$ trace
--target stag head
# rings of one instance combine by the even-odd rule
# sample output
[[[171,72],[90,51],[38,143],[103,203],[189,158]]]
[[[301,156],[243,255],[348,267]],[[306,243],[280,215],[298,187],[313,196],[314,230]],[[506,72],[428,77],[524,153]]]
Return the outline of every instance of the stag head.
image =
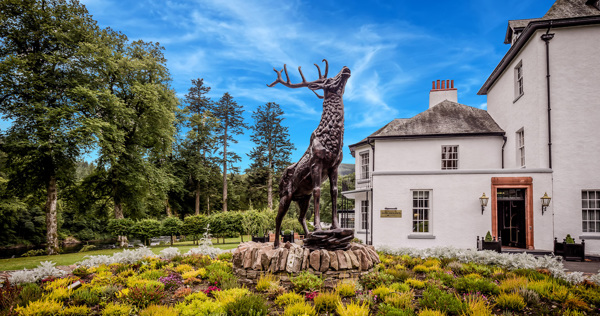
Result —
[[[266,86],[272,87],[279,83],[290,88],[298,88],[307,87],[317,95],[321,99],[325,98],[330,94],[335,94],[340,97],[343,95],[346,83],[351,73],[349,68],[345,66],[342,69],[335,77],[327,78],[328,72],[328,63],[326,59],[322,59],[325,64],[325,71],[324,75],[321,75],[321,70],[317,64],[314,64],[318,71],[319,77],[316,81],[307,82],[301,70],[301,66],[297,68],[302,78],[302,83],[291,83],[289,77],[286,65],[285,63],[282,70],[273,69],[277,74],[277,79],[272,83]],[[315,90],[324,90],[324,96],[319,95]],[[282,72],[285,72],[286,78],[285,82],[282,77]]]

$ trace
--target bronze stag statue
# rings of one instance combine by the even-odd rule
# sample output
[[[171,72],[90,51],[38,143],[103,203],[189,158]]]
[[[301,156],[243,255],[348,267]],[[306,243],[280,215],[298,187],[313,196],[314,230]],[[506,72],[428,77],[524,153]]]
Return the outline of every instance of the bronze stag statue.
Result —
[[[325,66],[325,73],[321,76],[321,69],[315,64],[320,78],[311,82],[307,82],[299,66],[298,70],[302,78],[302,83],[291,83],[285,63],[282,70],[273,69],[277,74],[277,79],[267,86],[272,87],[279,83],[290,88],[299,88],[306,87],[315,93],[320,99],[324,99],[322,116],[319,125],[311,135],[310,144],[307,150],[299,161],[287,167],[283,173],[279,186],[280,200],[276,222],[276,232],[274,244],[274,248],[279,248],[279,239],[282,221],[289,208],[291,201],[296,201],[300,209],[299,220],[303,227],[305,236],[309,236],[306,220],[306,215],[311,197],[313,197],[314,209],[314,225],[316,229],[316,233],[322,231],[320,223],[320,194],[322,182],[328,177],[330,181],[332,204],[332,229],[338,229],[337,207],[336,203],[338,194],[337,186],[338,168],[342,160],[342,155],[344,128],[344,107],[342,99],[347,81],[350,76],[350,69],[344,66],[335,77],[327,78],[328,72],[328,62],[324,58]],[[323,90],[323,96],[319,95],[315,90]],[[286,82],[281,77],[284,70],[286,77]]]

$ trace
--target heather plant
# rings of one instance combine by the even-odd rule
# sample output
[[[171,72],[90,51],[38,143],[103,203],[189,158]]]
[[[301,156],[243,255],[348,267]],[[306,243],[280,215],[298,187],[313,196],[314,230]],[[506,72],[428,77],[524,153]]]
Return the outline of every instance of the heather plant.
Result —
[[[478,292],[489,295],[494,295],[500,292],[498,285],[486,279],[481,278],[467,277],[457,278],[455,285],[455,289],[460,293]]]
[[[210,315],[223,315],[225,312],[224,307],[221,303],[211,300],[202,301],[200,300],[193,300],[188,303],[181,303],[176,305],[175,308],[179,315],[182,316]]]
[[[396,292],[407,292],[411,289],[409,285],[405,283],[393,283],[388,287],[391,289]]]
[[[159,287],[155,284],[146,284],[144,285],[138,285],[128,289],[129,291],[122,296],[126,302],[141,308],[145,307],[151,304],[158,304],[165,296],[164,289],[161,283]]]
[[[86,316],[90,314],[91,310],[86,306],[67,306],[69,307],[65,307],[61,312],[60,315],[65,316]]]
[[[209,298],[207,294],[203,292],[195,292],[185,297],[184,300],[186,302],[190,302],[195,300],[200,301],[204,301],[209,300]]]
[[[423,292],[421,300],[419,298],[419,305],[423,308],[428,308],[436,310],[443,310],[453,315],[460,315],[465,311],[465,307],[462,301],[455,295],[439,289],[435,287],[429,287]]]
[[[522,277],[513,277],[511,278],[507,278],[501,281],[499,285],[499,289],[503,292],[515,292],[519,290],[521,288],[526,288],[527,286],[528,281],[526,278]]]
[[[180,287],[173,295],[173,297],[177,299],[182,299],[188,296],[192,293],[192,289],[187,287]]]
[[[177,316],[178,314],[173,307],[169,306],[152,304],[147,307],[139,311],[139,316]]]
[[[421,316],[443,316],[447,315],[443,312],[438,310],[431,310],[426,308],[421,310],[420,310],[418,314],[416,315]]]
[[[405,309],[400,309],[384,303],[379,306],[379,310],[377,315],[384,316],[414,316],[416,315],[413,309],[409,308]]]
[[[304,302],[304,297],[301,295],[294,292],[289,292],[280,295],[274,300],[275,304],[281,307],[282,306],[286,306],[297,303]]]
[[[517,290],[517,293],[523,298],[527,305],[534,306],[540,303],[540,296],[534,291],[530,289],[525,288],[521,288]]]
[[[478,293],[472,293],[463,296],[464,305],[466,310],[465,315],[476,316],[489,316],[493,315],[491,306],[489,302],[487,297]]]
[[[256,290],[260,292],[265,292],[273,288],[279,287],[279,279],[274,276],[273,274],[268,273],[258,278],[256,286]]]
[[[176,289],[183,285],[183,280],[180,274],[173,273],[166,277],[160,277],[158,281],[164,284],[165,291],[166,290]]]
[[[24,306],[31,301],[34,301],[39,299],[42,297],[43,291],[41,287],[35,283],[28,283],[23,285],[19,294],[18,301],[19,299],[19,305]]]
[[[226,312],[228,316],[265,316],[269,314],[267,302],[262,296],[254,294],[249,295],[245,295],[235,300],[228,302],[223,308]]]
[[[18,306],[14,309],[19,315],[28,316],[42,316],[58,315],[62,310],[64,306],[63,303],[55,300],[36,300],[28,303],[25,307]]]
[[[387,285],[391,284],[394,280],[393,276],[386,273],[380,272],[370,272],[360,278],[360,283],[366,290],[370,290],[375,288],[381,285]]]
[[[78,305],[83,304],[91,306],[94,306],[100,303],[101,299],[100,295],[99,295],[98,291],[94,290],[90,288],[80,288],[82,289],[75,290],[72,295],[72,299],[74,303]]]
[[[321,313],[325,312],[330,313],[334,311],[336,307],[338,302],[340,301],[340,297],[334,292],[327,291],[319,294],[313,300],[315,308],[317,312]]]
[[[148,270],[136,276],[140,279],[153,280],[158,280],[162,277],[163,277],[167,276],[167,272],[161,269],[162,270],[156,269],[151,269],[153,270]]]
[[[520,311],[525,308],[526,304],[523,298],[517,293],[502,293],[496,297],[495,301],[495,305],[500,308],[504,309],[508,309],[514,311]]]
[[[378,301],[382,300],[387,296],[394,292],[393,291],[392,289],[386,286],[382,285],[381,285],[376,288],[372,290],[372,295],[375,296]]]
[[[91,274],[89,270],[85,267],[81,266],[76,268],[72,271],[72,274],[81,278],[87,277],[87,276]]]
[[[341,316],[368,316],[369,314],[369,306],[365,304],[360,304],[355,302],[351,302],[345,305],[340,302],[339,301],[336,307],[336,312]]]
[[[298,303],[292,304],[286,307],[283,314],[285,316],[315,316],[316,312],[314,307],[304,302],[300,302]]]
[[[413,267],[413,271],[416,273],[427,273],[429,272],[429,268],[422,264],[418,264],[420,265],[416,265]]]
[[[233,254],[230,252],[224,252],[219,254],[218,253],[217,258],[218,260],[231,261]]]
[[[102,312],[102,316],[129,316],[132,312],[134,309],[132,305],[126,304],[112,303],[108,303],[104,308]]]
[[[64,301],[68,300],[71,296],[73,291],[70,289],[62,287],[57,288],[53,289],[48,293],[43,296],[43,297],[50,300],[63,301]]]
[[[5,312],[10,314],[16,304],[22,289],[19,285],[12,285],[7,278],[0,288],[0,312],[5,313]]]
[[[405,281],[405,284],[409,285],[411,288],[416,289],[421,289],[425,288],[427,282],[416,279],[410,278]]]
[[[385,274],[392,275],[394,279],[395,282],[403,282],[407,279],[413,277],[413,273],[411,271],[402,269],[392,268],[394,269],[388,269],[384,270]]]
[[[356,293],[356,280],[347,279],[341,281],[336,284],[335,291],[342,297],[351,297],[355,295]]]
[[[226,304],[230,302],[234,301],[246,295],[250,295],[250,291],[246,288],[234,288],[232,289],[224,290],[220,291],[216,291],[212,293],[216,301],[217,301],[222,304]]]
[[[413,300],[414,298],[414,291],[408,291],[401,293],[392,293],[388,295],[383,299],[384,303],[395,308],[402,310],[408,309],[413,310],[414,308]]]
[[[176,273],[183,274],[189,272],[195,271],[196,270],[192,265],[186,264],[181,264],[174,268]]]
[[[293,285],[295,290],[300,292],[303,291],[308,291],[312,290],[312,291],[320,289],[323,283],[323,279],[318,276],[311,273],[307,271],[303,271],[297,276],[290,279]]]

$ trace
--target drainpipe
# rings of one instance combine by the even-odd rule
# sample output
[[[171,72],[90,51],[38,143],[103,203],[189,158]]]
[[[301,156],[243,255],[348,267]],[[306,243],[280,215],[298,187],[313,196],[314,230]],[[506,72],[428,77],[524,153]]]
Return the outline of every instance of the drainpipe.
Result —
[[[552,144],[551,137],[551,97],[550,74],[550,67],[549,46],[549,42],[554,38],[554,33],[549,33],[552,26],[552,21],[550,21],[550,25],[546,33],[541,36],[541,40],[545,41],[546,47],[546,68],[547,72],[546,76],[547,82],[547,99],[548,133],[548,144],[549,164],[549,168],[552,169],[552,152],[551,148]]]
[[[504,157],[504,153],[505,147],[507,140],[507,138],[504,134],[503,137],[503,142],[501,156],[501,168],[504,169],[504,163],[505,165]]]
[[[370,222],[368,226],[367,235],[368,236],[370,231],[370,243],[372,246],[373,242],[373,231],[372,227],[373,223],[373,193],[373,173],[375,169],[375,147],[374,140],[372,143],[370,138],[369,140],[368,138],[368,143],[371,147],[373,155],[373,166],[371,174],[371,198],[370,209],[371,207],[370,214]]]

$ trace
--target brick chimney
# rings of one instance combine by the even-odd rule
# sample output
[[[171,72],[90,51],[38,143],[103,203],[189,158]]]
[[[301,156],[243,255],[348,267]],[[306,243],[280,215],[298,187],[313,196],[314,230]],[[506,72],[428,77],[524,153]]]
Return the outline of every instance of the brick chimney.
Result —
[[[432,88],[429,94],[429,108],[434,106],[445,100],[448,100],[454,102],[458,102],[457,97],[457,90],[454,86],[454,80],[438,80],[432,82]]]

